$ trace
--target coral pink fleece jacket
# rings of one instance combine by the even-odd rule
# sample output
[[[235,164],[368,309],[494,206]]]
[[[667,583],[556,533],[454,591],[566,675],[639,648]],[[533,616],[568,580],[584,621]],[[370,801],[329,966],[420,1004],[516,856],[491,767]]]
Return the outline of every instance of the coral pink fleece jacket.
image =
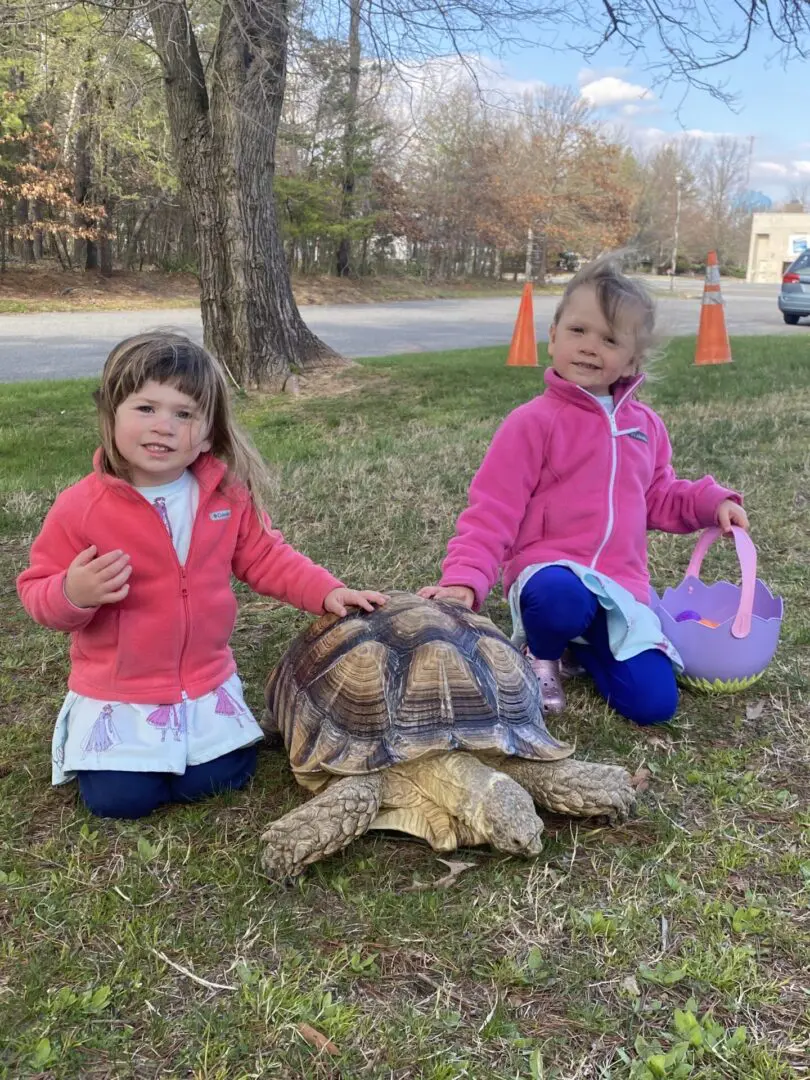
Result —
[[[644,376],[616,385],[612,417],[592,395],[548,369],[545,374],[546,392],[510,412],[498,430],[470,487],[468,507],[461,513],[442,568],[441,585],[465,585],[474,591],[476,608],[482,604],[502,568],[506,594],[523,569],[533,564],[568,560],[592,567],[620,584],[645,604],[649,599],[646,535],[648,528],[685,534],[714,524],[719,502],[729,498],[741,503],[740,495],[716,484],[711,475],[695,482],[677,479],[671,464],[671,446],[664,424],[654,411],[632,397]]]
[[[185,565],[181,566],[165,526],[152,505],[129,484],[101,472],[97,451],[93,473],[59,494],[31,548],[30,565],[18,578],[18,593],[29,615],[48,628],[71,632],[71,671],[67,685],[78,693],[99,699],[137,703],[179,703],[184,692],[192,699],[212,691],[236,670],[229,643],[238,608],[231,584],[231,573],[256,591],[314,613],[322,613],[325,596],[341,582],[286,543],[280,532],[262,527],[247,490],[234,484],[220,490],[227,466],[209,453],[199,456],[192,469],[199,486],[199,502]],[[131,555],[130,594],[120,602],[89,609],[76,608],[63,594],[66,571],[76,554],[93,544],[101,555],[118,548]]]

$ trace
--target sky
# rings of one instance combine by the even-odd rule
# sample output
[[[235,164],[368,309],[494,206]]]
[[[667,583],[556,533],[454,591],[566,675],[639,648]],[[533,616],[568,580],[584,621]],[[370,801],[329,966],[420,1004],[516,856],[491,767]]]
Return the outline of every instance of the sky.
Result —
[[[660,85],[656,82],[657,71],[650,68],[641,54],[629,58],[608,45],[588,62],[572,48],[529,47],[505,53],[499,60],[489,59],[492,84],[513,93],[538,83],[576,87],[595,109],[595,115],[607,124],[620,126],[633,144],[643,149],[686,134],[705,140],[724,134],[752,141],[749,189],[764,192],[775,201],[787,199],[791,185],[810,184],[810,124],[806,107],[807,64],[795,59],[784,66],[769,38],[762,36],[755,38],[748,53],[716,70],[716,77],[735,98],[732,108],[705,92],[678,84]],[[658,59],[652,52],[649,59]]]

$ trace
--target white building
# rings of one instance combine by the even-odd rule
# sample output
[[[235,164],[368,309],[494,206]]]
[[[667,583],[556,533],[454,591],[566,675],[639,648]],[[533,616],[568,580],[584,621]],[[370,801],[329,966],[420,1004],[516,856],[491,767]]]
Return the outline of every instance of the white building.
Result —
[[[753,213],[746,278],[748,282],[773,284],[781,282],[782,276],[787,268],[810,244],[810,213],[776,212]]]

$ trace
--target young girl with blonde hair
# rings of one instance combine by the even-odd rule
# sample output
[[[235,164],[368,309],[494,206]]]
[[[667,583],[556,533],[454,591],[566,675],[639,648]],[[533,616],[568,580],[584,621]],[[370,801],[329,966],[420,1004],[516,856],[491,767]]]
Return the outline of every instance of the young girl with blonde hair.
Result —
[[[440,584],[420,590],[428,598],[452,597],[478,609],[501,571],[512,612],[516,644],[527,645],[548,711],[560,711],[565,705],[560,662],[566,648],[593,679],[599,694],[624,716],[641,725],[667,721],[675,714],[678,698],[674,674],[681,661],[648,604],[647,530],[688,533],[711,525],[748,527],[740,496],[706,476],[695,482],[678,478],[672,468],[670,443],[662,418],[636,398],[654,335],[655,309],[647,290],[620,272],[612,258],[604,258],[584,267],[569,283],[555,313],[548,346],[552,366],[545,372],[545,392],[511,412],[500,426],[471,485],[468,506],[460,515],[443,564]]]
[[[69,691],[57,720],[52,749],[54,785],[77,778],[82,799],[95,815],[121,818],[140,818],[164,803],[192,801],[219,790],[242,788],[254,773],[261,730],[245,703],[229,642],[237,612],[231,574],[258,592],[311,612],[345,614],[347,604],[370,610],[387,599],[377,592],[351,590],[285,542],[262,508],[266,476],[261,458],[234,421],[226,382],[219,364],[206,350],[179,334],[143,334],[121,342],[108,356],[96,398],[102,437],[91,474],[59,494],[31,548],[30,565],[18,578],[18,592],[29,614],[43,626],[71,633]]]

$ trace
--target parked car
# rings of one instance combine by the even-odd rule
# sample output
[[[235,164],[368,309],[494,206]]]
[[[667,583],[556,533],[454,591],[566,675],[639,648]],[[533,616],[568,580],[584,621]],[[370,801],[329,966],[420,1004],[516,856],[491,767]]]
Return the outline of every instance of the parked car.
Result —
[[[782,280],[781,290],[778,299],[778,306],[783,315],[784,321],[789,324],[798,324],[800,317],[810,316],[810,249],[806,249],[792,264],[785,273]]]

